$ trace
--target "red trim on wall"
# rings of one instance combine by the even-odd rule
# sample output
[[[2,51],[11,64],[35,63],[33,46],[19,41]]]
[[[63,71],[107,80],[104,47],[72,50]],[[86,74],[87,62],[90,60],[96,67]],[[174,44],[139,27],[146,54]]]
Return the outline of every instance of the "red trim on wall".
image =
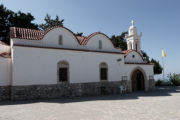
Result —
[[[10,46],[5,43],[1,41],[0,42],[1,45]]]
[[[125,64],[134,64],[147,65],[154,65],[154,63],[133,63],[125,62]]]
[[[27,45],[29,46],[23,45],[19,45],[15,44],[14,46],[25,47],[32,47],[37,48],[50,49],[64,50],[78,51],[87,52],[93,52],[102,53],[115,54],[123,54],[119,52],[102,51],[93,50],[79,49],[75,49],[67,48],[63,48],[49,47],[37,46],[33,46]]]
[[[121,51],[122,54],[126,54],[124,56],[126,59],[126,56],[130,53],[134,51],[134,52],[138,53],[141,57],[143,61],[144,61],[143,57],[140,53],[135,50],[124,50],[126,51]]]

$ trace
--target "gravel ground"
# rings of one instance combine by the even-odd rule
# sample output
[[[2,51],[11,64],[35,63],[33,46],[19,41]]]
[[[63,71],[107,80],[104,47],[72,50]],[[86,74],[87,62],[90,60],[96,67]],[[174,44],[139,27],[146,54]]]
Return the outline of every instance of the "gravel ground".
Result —
[[[160,87],[162,88],[157,88],[157,90],[153,92],[136,92],[124,95],[112,95],[93,97],[87,97],[68,99],[42,100],[34,101],[20,101],[14,102],[10,101],[0,102],[0,120],[180,120],[180,87]]]

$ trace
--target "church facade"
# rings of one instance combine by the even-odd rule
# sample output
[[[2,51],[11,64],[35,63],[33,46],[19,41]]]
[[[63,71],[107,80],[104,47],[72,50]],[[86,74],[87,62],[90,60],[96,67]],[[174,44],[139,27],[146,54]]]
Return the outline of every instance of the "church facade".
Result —
[[[131,26],[130,26],[128,35],[126,37],[128,50],[122,51],[121,49],[114,47],[114,46],[108,36],[100,32],[94,33],[88,36],[75,36],[72,31],[64,27],[56,26],[45,31],[11,27],[10,30],[10,35],[11,45],[9,46],[1,42],[0,43],[0,96],[0,100],[8,99],[15,100],[37,99],[46,98],[51,98],[70,97],[90,95],[113,94],[119,94],[119,86],[124,86],[127,92],[142,90],[146,91],[154,89],[154,82],[153,63],[147,63],[142,56],[140,42],[141,38],[141,34],[139,35],[133,21]]]

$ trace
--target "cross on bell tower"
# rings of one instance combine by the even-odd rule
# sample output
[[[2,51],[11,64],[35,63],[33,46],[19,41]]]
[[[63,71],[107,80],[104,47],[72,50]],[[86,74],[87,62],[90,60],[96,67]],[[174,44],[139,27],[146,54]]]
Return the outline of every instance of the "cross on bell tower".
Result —
[[[126,37],[125,36],[127,43],[127,49],[130,50],[134,50],[140,53],[141,53],[140,38],[141,40],[142,33],[138,35],[137,32],[137,30],[134,24],[135,24],[134,20],[131,21],[131,26],[129,28],[128,36],[127,34]]]
[[[134,20],[131,21],[132,26],[134,26]]]

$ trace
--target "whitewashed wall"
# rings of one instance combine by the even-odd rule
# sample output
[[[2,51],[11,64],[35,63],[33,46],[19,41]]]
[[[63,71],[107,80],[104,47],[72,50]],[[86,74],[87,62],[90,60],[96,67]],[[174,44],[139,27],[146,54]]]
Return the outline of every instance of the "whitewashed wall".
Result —
[[[13,39],[13,44],[12,55],[13,71],[12,75],[13,80],[12,85],[28,85],[51,84],[58,84],[57,65],[59,61],[67,61],[70,67],[69,70],[70,74],[69,79],[70,83],[79,83],[96,82],[100,82],[99,67],[100,62],[106,62],[108,65],[108,81],[118,81],[122,79],[122,76],[128,76],[128,80],[130,80],[132,71],[137,68],[141,68],[144,72],[146,76],[145,77],[147,81],[145,86],[148,90],[148,79],[149,75],[153,75],[153,65],[124,64],[124,55],[120,53],[121,49],[115,49],[113,45],[110,41],[106,36],[102,34],[98,34],[90,38],[87,44],[83,46],[79,44],[75,36],[68,30],[64,28],[60,27],[61,28],[56,28],[51,30],[46,34],[42,40],[33,40]],[[69,50],[42,48],[15,46],[18,45],[24,45],[49,47],[60,48],[66,48],[103,51],[120,52],[118,53],[108,53],[90,52]],[[138,63],[143,63],[142,57],[136,52],[134,51],[128,54],[125,59],[125,62]],[[63,36],[63,46],[58,45],[59,34]],[[99,40],[102,40],[102,50],[99,50]],[[134,59],[131,55],[135,55]],[[118,62],[119,58],[122,60]]]
[[[144,63],[144,62],[140,54],[134,51],[131,51],[125,58],[125,62],[134,63]],[[134,59],[133,57],[134,54]]]
[[[74,35],[75,34],[73,34],[68,30],[64,28],[60,27],[61,28],[56,28],[51,30],[46,34],[42,40],[41,40],[44,45],[58,47],[73,48],[81,48],[81,47],[78,42],[78,41]],[[63,44],[61,47],[59,44],[59,37],[61,35],[63,40]]]
[[[96,50],[109,51],[117,51],[117,52],[121,50],[114,48],[113,44],[112,43],[109,38],[108,39],[105,35],[101,34],[98,34],[96,35],[89,39],[89,40],[86,46],[88,49]],[[99,40],[103,41],[102,42],[102,49],[99,49]]]
[[[106,51],[121,52],[121,50],[119,49],[115,49],[112,43],[106,36],[102,34],[98,34],[94,36],[88,41],[87,45],[81,46],[78,41],[74,35],[68,30],[62,27],[58,27],[51,30],[46,34],[42,40],[32,40],[18,39],[14,38],[13,41],[14,44],[17,45],[22,45],[39,46],[49,47],[64,48],[73,48],[78,49],[93,50]],[[59,45],[59,36],[62,35],[63,41],[63,45]],[[99,40],[102,40],[103,48],[102,50],[99,50]]]
[[[64,60],[68,62],[70,67],[70,83],[77,83],[94,82],[98,82],[100,81],[99,70],[99,64],[102,62],[106,62],[108,65],[108,80],[111,81],[117,81],[121,80],[122,72],[120,71],[124,71],[123,66],[124,63],[123,58],[124,56],[121,54],[114,54],[102,53],[92,52],[74,51],[70,50],[48,49],[38,48],[24,47],[14,46],[13,49],[13,85],[24,85],[45,84],[57,84],[57,63],[62,60]],[[117,59],[122,59],[122,61],[117,63]]]
[[[0,56],[0,86],[5,86],[10,85],[11,81],[11,59],[9,58],[5,58]]]
[[[123,66],[124,70],[125,71],[122,71],[123,76],[127,76],[130,83],[131,85],[131,80],[132,74],[134,71],[138,69],[139,70],[144,74],[145,80],[145,89],[148,90],[149,86],[149,76],[154,76],[153,65],[139,64],[126,64]]]

